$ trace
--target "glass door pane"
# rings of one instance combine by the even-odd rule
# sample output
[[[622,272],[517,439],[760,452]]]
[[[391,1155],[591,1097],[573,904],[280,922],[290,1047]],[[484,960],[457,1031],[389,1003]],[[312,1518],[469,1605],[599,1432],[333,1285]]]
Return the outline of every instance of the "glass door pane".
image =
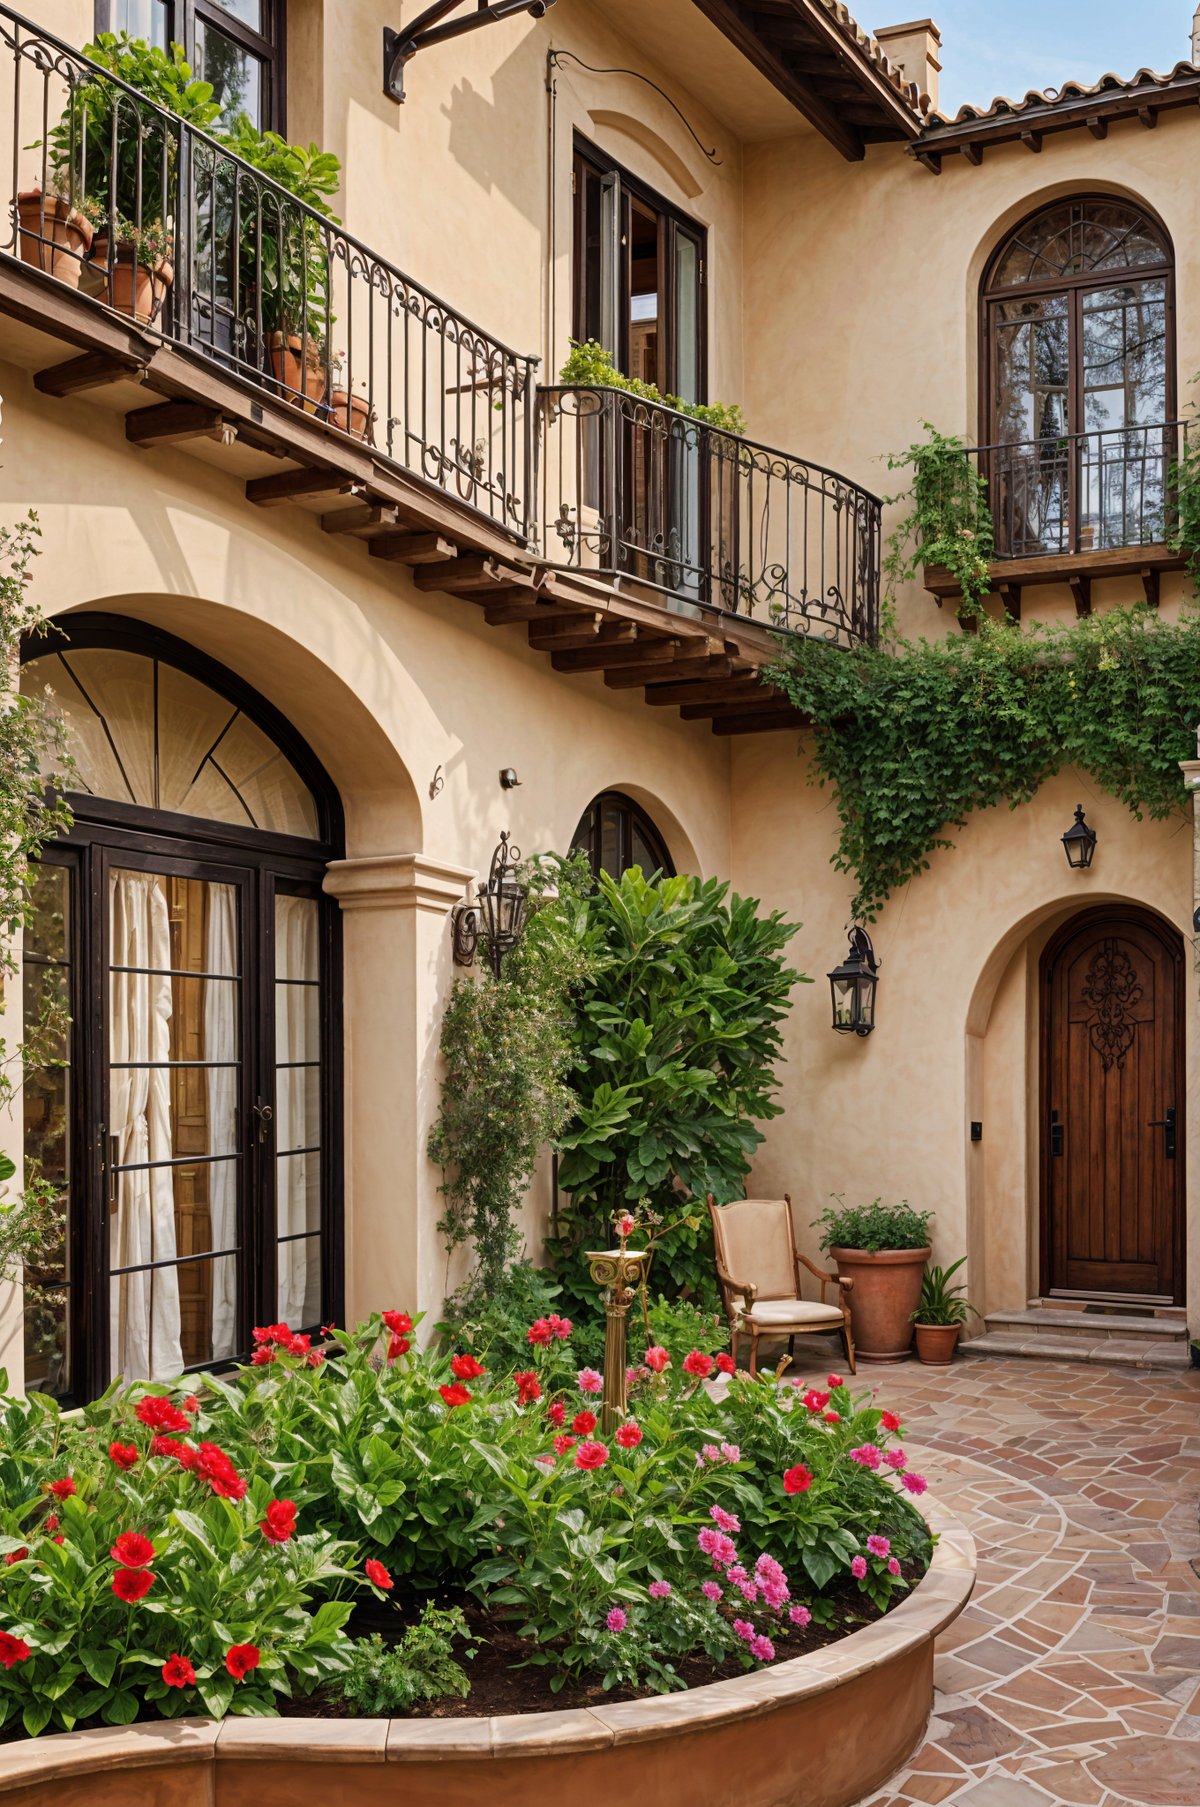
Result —
[[[319,1324],[321,1312],[321,1202],[322,1122],[320,916],[317,898],[276,893],[275,904],[275,1104],[277,1280],[277,1316],[296,1330]]]
[[[164,1380],[193,1366],[231,1356],[238,1347],[243,1050],[241,1045],[244,902],[239,885],[122,864],[106,874],[107,1060],[105,1113],[109,1281],[110,1374]]]
[[[1162,279],[1111,286],[1083,293],[1081,315],[1081,348],[1084,439],[1081,446],[1080,503],[1082,549],[1120,547],[1150,542],[1163,536],[1167,451],[1162,425],[1166,418],[1166,285]]]
[[[58,1227],[37,1266],[27,1266],[24,1278],[24,1363],[26,1388],[65,1398],[74,1391],[71,1333],[74,1274],[73,1270],[70,1150],[74,1095],[70,1062],[69,1016],[72,994],[73,924],[72,867],[44,861],[30,870],[31,917],[25,928],[23,959],[24,1037],[45,1063],[26,1070],[22,1092],[26,1185],[33,1183],[35,1169],[57,1192],[55,1212]]]
[[[1026,556],[1067,549],[1070,542],[1070,434],[1073,429],[1071,403],[1070,297],[1063,294],[998,303],[993,312],[992,416],[994,437],[1000,449],[991,454],[987,472],[998,554],[1002,556]]]

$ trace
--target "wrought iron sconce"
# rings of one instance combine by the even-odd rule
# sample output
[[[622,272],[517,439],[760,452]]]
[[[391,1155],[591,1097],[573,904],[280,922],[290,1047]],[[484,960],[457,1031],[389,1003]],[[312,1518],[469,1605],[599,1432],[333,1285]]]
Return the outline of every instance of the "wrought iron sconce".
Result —
[[[503,959],[517,944],[524,930],[528,903],[527,890],[517,879],[516,870],[521,858],[520,849],[511,844],[505,830],[493,854],[487,882],[477,888],[477,902],[457,904],[451,914],[454,962],[459,965],[472,966],[482,937],[493,976],[500,978]]]
[[[1061,837],[1069,866],[1075,870],[1085,870],[1091,867],[1098,835],[1086,822],[1082,805],[1076,805],[1074,824]]]
[[[383,41],[383,90],[388,98],[402,104],[406,98],[404,80],[406,65],[418,52],[507,17],[526,12],[536,19],[541,19],[556,0],[493,0],[479,0],[476,9],[457,18],[449,18],[466,0],[436,0],[406,27],[396,30],[385,27]]]
[[[875,1007],[878,978],[878,964],[870,938],[865,929],[857,926],[851,930],[849,950],[846,959],[828,975],[831,987],[832,1026],[836,1032],[866,1037],[875,1028]]]

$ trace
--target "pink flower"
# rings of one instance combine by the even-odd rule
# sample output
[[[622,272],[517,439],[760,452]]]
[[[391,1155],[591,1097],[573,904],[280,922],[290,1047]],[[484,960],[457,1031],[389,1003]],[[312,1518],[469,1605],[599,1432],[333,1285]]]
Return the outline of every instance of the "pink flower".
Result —
[[[757,1659],[763,1662],[773,1661],[775,1656],[775,1650],[771,1640],[764,1635],[756,1635],[750,1643],[751,1654]]]
[[[867,1572],[867,1564],[865,1558],[860,1555],[856,1555],[850,1564],[851,1572],[857,1580],[865,1577]]]
[[[891,1547],[890,1542],[887,1538],[877,1534],[871,1534],[866,1541],[866,1546],[868,1553],[875,1557],[884,1558],[890,1555]]]
[[[636,1226],[635,1220],[632,1215],[626,1213],[618,1219],[617,1226],[618,1234],[621,1239],[626,1239],[634,1233]]]
[[[644,1365],[655,1373],[661,1373],[671,1365],[671,1359],[667,1350],[663,1346],[654,1345],[647,1349],[644,1358]]]
[[[888,1573],[893,1576],[900,1576],[901,1572],[901,1566],[899,1562],[895,1557],[891,1557],[888,1561],[887,1566]]]
[[[768,1554],[763,1552],[758,1558],[755,1565],[755,1574],[761,1585],[776,1587],[786,1586],[786,1574],[779,1562]]]
[[[849,1451],[850,1459],[862,1466],[871,1470],[878,1470],[882,1459],[882,1453],[874,1444],[865,1444]]]
[[[759,1596],[759,1590],[756,1584],[747,1577],[737,1583],[738,1588],[745,1600],[751,1605],[756,1604]]]
[[[741,1461],[740,1448],[723,1442],[720,1447],[721,1455],[727,1463],[733,1464]]]
[[[556,1314],[550,1314],[548,1321],[553,1335],[556,1340],[567,1340],[572,1333],[573,1326],[570,1320],[560,1317]]]
[[[904,1469],[906,1462],[905,1452],[901,1449],[895,1449],[886,1453],[883,1458],[884,1464],[889,1468],[895,1470]]]
[[[608,1452],[605,1445],[597,1441],[585,1441],[580,1443],[575,1452],[573,1459],[575,1467],[585,1471],[598,1469],[607,1462]]]
[[[790,1621],[794,1626],[803,1629],[811,1622],[811,1612],[805,1605],[797,1604],[790,1608],[788,1616]]]
[[[731,1375],[736,1372],[736,1364],[732,1356],[727,1352],[723,1352],[716,1355],[715,1364],[717,1369],[720,1373]]]
[[[718,1462],[721,1458],[721,1453],[719,1447],[713,1444],[703,1444],[700,1454],[703,1461],[713,1463]]]
[[[603,1380],[601,1374],[592,1368],[585,1368],[578,1371],[577,1382],[580,1391],[589,1394],[600,1394],[603,1390]]]
[[[921,1476],[913,1472],[907,1472],[901,1475],[901,1484],[911,1493],[915,1495],[923,1494],[927,1489],[927,1481]]]
[[[657,1580],[649,1584],[648,1593],[651,1598],[660,1599],[668,1597],[672,1591],[671,1585],[667,1582],[662,1580]]]
[[[697,1534],[697,1543],[702,1552],[710,1556],[715,1565],[727,1567],[736,1561],[736,1548],[728,1537],[714,1529],[704,1526]]]
[[[710,1517],[720,1530],[734,1536],[741,1531],[741,1525],[739,1519],[733,1514],[725,1510],[718,1505],[713,1505],[710,1509]]]
[[[632,1388],[637,1382],[639,1378],[637,1369],[631,1366],[627,1366],[625,1372],[626,1389]]]
[[[610,1632],[619,1634],[625,1631],[628,1623],[627,1616],[623,1609],[618,1606],[614,1606],[609,1611],[606,1617],[606,1627]]]
[[[703,1379],[708,1377],[712,1372],[714,1363],[711,1356],[697,1349],[693,1349],[684,1357],[682,1365],[685,1372],[697,1378]]]
[[[715,1604],[719,1602],[723,1597],[722,1589],[713,1581],[706,1581],[701,1584],[701,1592],[709,1601]]]
[[[749,1622],[739,1619],[735,1619],[732,1627],[737,1636],[747,1643],[751,1642],[757,1635],[755,1627]]]

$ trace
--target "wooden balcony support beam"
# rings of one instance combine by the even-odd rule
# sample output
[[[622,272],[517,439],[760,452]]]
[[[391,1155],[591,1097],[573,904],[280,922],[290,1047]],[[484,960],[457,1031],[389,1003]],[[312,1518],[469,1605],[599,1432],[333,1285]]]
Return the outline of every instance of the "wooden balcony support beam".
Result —
[[[705,638],[689,639],[655,639],[639,636],[635,641],[613,645],[600,644],[571,651],[551,652],[552,669],[568,673],[582,673],[600,670],[665,664],[674,659],[685,649],[707,652],[711,643]]]
[[[440,564],[459,560],[459,549],[455,543],[437,533],[401,533],[384,535],[369,541],[368,550],[371,557],[402,563],[414,567]]]
[[[755,714],[726,715],[713,719],[712,732],[719,736],[728,736],[786,730],[801,730],[806,724],[806,720],[798,711],[790,710],[768,711]]]
[[[1142,583],[1145,600],[1148,606],[1155,609],[1159,608],[1160,596],[1160,583],[1161,573],[1159,568],[1151,566],[1145,566],[1140,570],[1139,575]]]
[[[207,438],[232,444],[237,436],[236,423],[225,421],[219,411],[198,403],[168,401],[130,412],[125,419],[126,439],[130,444],[143,448]]]
[[[360,497],[365,494],[365,484],[349,477],[345,473],[327,468],[303,467],[249,480],[246,485],[247,500],[256,506],[265,507],[277,506],[338,495]]]
[[[481,554],[451,559],[435,568],[418,570],[415,579],[416,586],[423,591],[442,591],[458,595],[495,591],[507,588],[531,588],[532,573],[507,564],[498,559]]]
[[[384,504],[344,509],[323,515],[321,519],[322,530],[329,534],[368,538],[393,532],[400,524],[400,510],[396,505]]]
[[[731,659],[723,654],[681,657],[669,662],[645,663],[606,670],[603,681],[607,687],[617,689],[632,689],[669,677],[702,679],[733,675],[735,667]]]
[[[1071,573],[1067,580],[1072,593],[1077,616],[1081,618],[1092,613],[1092,580],[1090,576],[1082,573]]]
[[[651,707],[674,707],[682,705],[717,703],[737,699],[752,705],[760,698],[780,700],[779,693],[762,684],[750,674],[726,681],[677,682],[657,683],[647,686],[645,700]]]
[[[40,393],[61,399],[92,389],[124,381],[143,383],[146,379],[145,367],[131,360],[115,357],[103,351],[84,354],[36,372],[33,379],[34,387]]]
[[[538,651],[560,652],[592,648],[626,646],[636,643],[639,637],[638,623],[618,620],[606,622],[600,617],[575,615],[572,620],[547,622],[543,624],[530,624],[529,645]]]
[[[739,690],[736,685],[731,685],[729,692],[724,698],[703,702],[689,702],[680,707],[680,718],[686,721],[713,719],[743,715],[776,715],[793,711],[788,699],[765,689],[758,699]]]
[[[1014,623],[1020,623],[1022,616],[1022,591],[1020,585],[1001,580],[997,586],[1005,613]]]

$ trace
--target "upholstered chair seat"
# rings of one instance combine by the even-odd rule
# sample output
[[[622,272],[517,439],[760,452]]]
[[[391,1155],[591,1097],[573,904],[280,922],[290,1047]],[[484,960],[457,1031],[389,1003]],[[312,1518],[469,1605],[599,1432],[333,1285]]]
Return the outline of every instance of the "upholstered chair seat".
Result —
[[[750,1373],[757,1374],[758,1341],[762,1335],[787,1336],[793,1356],[796,1335],[836,1333],[842,1341],[851,1373],[856,1371],[849,1310],[845,1297],[853,1283],[820,1269],[796,1251],[790,1194],[781,1199],[749,1199],[718,1206],[709,1194],[708,1203],[713,1229],[718,1281],[730,1326],[734,1360],[742,1334],[750,1336]],[[820,1283],[821,1299],[816,1302],[802,1298],[800,1276],[802,1267]],[[832,1300],[825,1297],[830,1286],[835,1289]]]

